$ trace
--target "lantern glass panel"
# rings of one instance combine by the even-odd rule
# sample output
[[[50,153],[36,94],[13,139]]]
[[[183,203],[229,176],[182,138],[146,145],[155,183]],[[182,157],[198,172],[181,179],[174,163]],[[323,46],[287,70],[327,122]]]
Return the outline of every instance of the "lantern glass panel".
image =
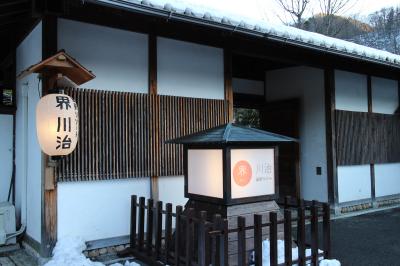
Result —
[[[187,178],[188,180],[188,193],[193,194],[217,198],[223,198],[223,153],[222,149],[189,149],[188,152]]]
[[[269,195],[275,194],[275,160],[274,149],[268,148],[266,149],[231,149],[231,198],[234,199],[251,197]]]

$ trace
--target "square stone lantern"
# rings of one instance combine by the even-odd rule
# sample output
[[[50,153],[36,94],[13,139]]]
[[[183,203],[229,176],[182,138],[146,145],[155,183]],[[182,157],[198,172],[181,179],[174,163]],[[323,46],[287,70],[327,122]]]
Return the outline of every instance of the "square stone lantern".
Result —
[[[256,129],[230,123],[169,141],[166,143],[183,144],[184,152],[184,161],[185,195],[189,200],[184,209],[193,208],[196,214],[203,210],[207,212],[209,220],[215,214],[219,214],[228,220],[228,229],[235,228],[238,215],[246,218],[246,226],[253,226],[253,214],[263,214],[263,222],[267,222],[268,213],[272,211],[278,211],[279,207],[274,200],[279,197],[278,180],[278,143],[298,141],[296,139]],[[237,240],[231,240],[228,245],[230,265],[238,261],[235,259],[236,253],[235,245]],[[252,251],[251,240],[246,248],[250,252]]]

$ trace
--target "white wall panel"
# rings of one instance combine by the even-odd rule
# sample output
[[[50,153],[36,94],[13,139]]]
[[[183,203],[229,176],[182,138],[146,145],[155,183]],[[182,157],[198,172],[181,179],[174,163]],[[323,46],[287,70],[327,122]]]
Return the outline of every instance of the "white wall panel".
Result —
[[[184,206],[186,203],[188,199],[184,197],[184,176],[164,176],[158,178],[159,192],[159,199],[163,201],[165,205],[165,203],[172,203],[174,207],[175,206],[179,205]]]
[[[131,32],[100,26],[63,19],[58,19],[58,48],[63,49],[96,75],[95,79],[81,86],[85,88],[146,93],[148,90],[148,35]]]
[[[157,37],[157,65],[158,69],[157,82],[158,93],[164,95],[170,95],[199,98],[224,99],[224,80],[223,57],[223,49],[191,43],[164,38]]]
[[[394,80],[385,79],[376,77],[371,77],[372,95],[372,112],[377,113],[390,114],[394,114],[399,107],[398,83],[398,81]]]
[[[337,70],[335,72],[335,91],[336,109],[341,110],[351,111],[366,112],[368,111],[368,97],[367,80],[367,76],[355,73]]]
[[[386,196],[390,195],[399,194],[400,192],[400,163],[389,163],[387,164],[375,164],[375,191],[376,197]]]
[[[36,105],[39,99],[38,88],[39,81],[36,74],[28,76],[21,80],[17,80],[17,91],[16,140],[17,144],[16,151],[16,202],[17,212],[21,214],[21,221],[27,225],[26,233],[37,241],[41,242],[41,211],[42,179],[41,175],[42,165],[42,154],[36,136],[36,119],[35,115],[36,109]],[[30,66],[42,60],[42,23],[39,23],[33,30],[17,48],[16,55],[16,71],[19,73]]]
[[[0,128],[1,132],[0,134],[1,138],[0,151],[0,167],[1,171],[0,176],[0,202],[7,201],[7,199],[12,173],[12,158],[13,152],[12,154],[13,142],[13,115],[0,115]]]
[[[301,177],[301,186],[303,197],[308,200],[314,200],[327,201],[328,197],[327,191],[326,152],[325,116],[324,93],[324,75],[323,70],[314,68],[304,67],[294,67],[283,69],[266,72],[266,97],[267,101],[273,101],[296,98],[300,98],[301,102],[300,119],[300,145]],[[322,167],[322,175],[316,175],[316,167]]]
[[[252,94],[257,95],[264,95],[264,82],[262,81],[257,80],[253,80],[237,78],[233,78],[232,81],[232,88],[234,93]]]
[[[370,198],[371,196],[371,184],[370,165],[360,165],[356,166],[339,166],[337,169],[338,183],[338,187],[339,203]]]
[[[59,238],[66,236],[81,237],[86,241],[128,235],[130,226],[130,199],[133,194],[150,198],[150,182],[149,178],[137,178],[135,179],[127,179],[100,181],[78,182],[63,182],[58,184],[58,195],[57,210],[58,220],[57,229]]]

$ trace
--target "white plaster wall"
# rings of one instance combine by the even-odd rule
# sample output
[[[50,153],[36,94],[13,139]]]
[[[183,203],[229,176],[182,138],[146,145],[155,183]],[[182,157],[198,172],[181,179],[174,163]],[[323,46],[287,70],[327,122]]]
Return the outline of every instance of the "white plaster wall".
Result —
[[[386,164],[375,164],[375,193],[376,197],[387,196],[396,194],[400,194],[400,163],[390,163]]]
[[[157,60],[157,66],[158,70],[157,77],[157,85],[158,93],[164,95],[170,95],[199,98],[224,99],[224,80],[223,57],[223,49],[170,39],[159,37],[157,39],[157,49],[158,53]]]
[[[355,166],[337,166],[338,186],[338,191],[339,203],[370,198],[371,196],[371,184],[370,165],[359,165]]]
[[[1,168],[0,177],[0,202],[7,201],[9,189],[12,173],[12,163],[13,131],[13,115],[0,115],[0,137],[1,141],[0,148],[0,170]]]
[[[96,75],[95,79],[84,84],[80,87],[95,89],[119,91],[138,92],[147,93],[148,89],[148,35],[131,32],[69,20],[58,19],[58,49],[65,49],[67,53],[76,59],[84,66],[90,70]]]
[[[234,93],[254,94],[255,95],[264,95],[264,82],[262,81],[257,80],[253,80],[237,78],[233,78],[232,81],[232,88]]]
[[[294,67],[266,72],[266,97],[267,101],[274,101],[295,98],[300,98],[301,102],[300,119],[300,150],[301,172],[301,180],[302,196],[308,200],[314,200],[327,201],[328,197],[327,186],[327,177],[326,146],[324,93],[324,74],[323,70],[309,67]],[[316,175],[316,167],[322,167],[322,175]]]
[[[69,236],[74,236],[81,237],[86,241],[95,240],[119,236],[129,235],[130,217],[130,199],[133,194],[150,198],[150,182],[149,178],[136,178],[134,179],[111,180],[101,181],[75,182],[64,182],[58,184],[58,194],[57,211],[58,219],[57,223],[58,237]]]
[[[372,112],[377,113],[390,114],[394,114],[399,107],[398,83],[398,81],[394,80],[387,79],[375,77],[371,77],[372,101]]]
[[[36,109],[36,105],[39,99],[37,75],[33,74],[21,80],[17,80],[17,104],[16,127],[16,204],[19,219],[27,225],[26,233],[34,239],[39,242],[41,241],[41,205],[42,179],[41,175],[42,167],[42,154],[36,136],[36,119],[35,115]],[[18,74],[28,67],[42,60],[42,25],[40,22],[34,29],[17,48],[16,55],[16,68]]]
[[[336,109],[349,111],[368,112],[368,99],[367,80],[367,76],[355,73],[337,70],[335,70],[335,93]]]
[[[165,203],[172,203],[174,207],[178,205],[184,206],[186,204],[187,200],[188,199],[184,197],[184,177],[182,176],[163,176],[165,177],[160,177],[158,182],[159,188],[159,198]]]

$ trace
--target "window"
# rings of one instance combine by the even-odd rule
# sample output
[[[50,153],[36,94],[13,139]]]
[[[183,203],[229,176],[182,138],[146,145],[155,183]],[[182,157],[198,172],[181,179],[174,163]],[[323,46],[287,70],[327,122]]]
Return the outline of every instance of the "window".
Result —
[[[247,108],[237,107],[235,108],[234,109],[234,122],[241,125],[256,128],[260,128],[261,124],[260,111],[259,109],[251,108]]]

